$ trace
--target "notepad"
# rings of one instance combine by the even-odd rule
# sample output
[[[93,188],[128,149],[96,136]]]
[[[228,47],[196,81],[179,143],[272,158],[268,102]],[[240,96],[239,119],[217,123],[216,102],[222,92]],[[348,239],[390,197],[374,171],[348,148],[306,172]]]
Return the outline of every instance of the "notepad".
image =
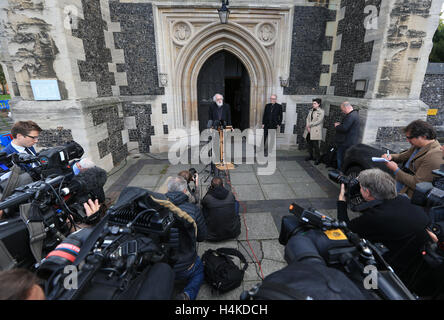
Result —
[[[372,161],[375,162],[388,162],[390,161],[386,159],[381,157],[372,157]]]

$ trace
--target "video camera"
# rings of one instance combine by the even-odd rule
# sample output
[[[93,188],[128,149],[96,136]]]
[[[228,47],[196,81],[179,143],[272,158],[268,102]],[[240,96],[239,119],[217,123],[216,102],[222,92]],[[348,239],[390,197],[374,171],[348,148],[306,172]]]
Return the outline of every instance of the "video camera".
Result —
[[[109,209],[106,215],[95,228],[84,229],[71,235],[54,250],[42,260],[37,272],[40,277],[46,280],[46,296],[48,300],[99,299],[103,300],[116,299],[170,299],[174,283],[174,273],[171,267],[174,263],[174,249],[178,247],[178,240],[175,236],[175,223],[174,206],[161,195],[139,188],[127,187],[122,192],[116,204]],[[66,266],[75,267],[78,281],[77,289],[67,288],[66,283],[68,275],[64,272]]]
[[[13,165],[17,165],[24,169],[33,177],[34,181],[36,181],[54,174],[61,175],[72,171],[70,160],[78,159],[83,156],[84,152],[83,148],[76,141],[69,141],[63,145],[41,150],[37,155],[33,155],[26,153],[13,153],[7,156],[5,152],[0,152],[0,174],[8,172],[12,167]],[[30,164],[35,164],[35,166],[31,168]]]
[[[0,210],[3,210],[3,215],[5,219],[0,221],[0,246],[3,252],[0,264],[0,269],[8,269],[14,267],[20,267],[29,268],[45,254],[51,250],[71,232],[71,228],[79,223],[94,224],[100,218],[99,213],[87,217],[82,205],[89,199],[104,201],[103,187],[107,179],[106,171],[96,167],[87,170],[74,177],[72,172],[54,176],[22,186],[15,188],[11,195],[0,201]]]
[[[382,244],[374,244],[359,237],[348,229],[346,223],[335,220],[311,208],[306,210],[293,203],[288,210],[294,215],[283,216],[281,226],[279,241],[285,248],[285,259],[289,264],[293,262],[322,263],[329,267],[335,268],[343,273],[368,295],[372,298],[377,299],[397,300],[401,299],[414,300],[415,298],[398,277],[393,270],[385,261],[382,256],[387,249]],[[368,266],[373,266],[377,273],[377,288],[367,289],[363,287],[365,275],[364,269]]]
[[[337,170],[329,170],[328,175],[329,179],[335,183],[340,184],[344,184],[345,186],[347,203],[350,209],[354,211],[356,207],[364,201],[360,192],[360,186],[359,182],[356,178],[347,176],[343,174]]]
[[[418,205],[428,208],[442,206],[444,205],[444,165],[441,165],[441,169],[433,170],[432,173],[436,175],[432,182],[423,182],[416,184],[416,187],[411,199],[411,203]]]

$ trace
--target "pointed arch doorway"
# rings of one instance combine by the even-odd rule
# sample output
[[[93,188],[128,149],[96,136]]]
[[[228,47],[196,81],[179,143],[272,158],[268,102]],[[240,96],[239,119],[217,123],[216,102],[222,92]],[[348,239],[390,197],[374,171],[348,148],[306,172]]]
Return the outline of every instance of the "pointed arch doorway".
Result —
[[[192,39],[179,53],[175,65],[176,74],[173,85],[174,93],[174,126],[178,128],[190,128],[194,121],[199,121],[198,77],[203,66],[212,56],[221,51],[228,52],[238,59],[246,70],[249,78],[250,88],[247,97],[249,102],[248,123],[246,127],[251,128],[261,124],[263,106],[268,102],[267,98],[272,92],[272,80],[275,76],[270,57],[266,50],[252,35],[250,31],[238,25],[232,24],[225,25],[218,23],[214,23],[195,35]],[[211,99],[217,91],[212,93],[206,100]],[[242,121],[242,126],[246,125]],[[231,86],[227,83],[227,87]]]
[[[245,67],[237,57],[228,51],[222,50],[209,57],[200,70],[197,82],[198,112],[199,130],[201,131],[207,128],[209,107],[213,103],[212,99],[215,94],[220,92],[224,97],[224,102],[230,105],[233,128],[244,130],[250,126],[250,78]]]

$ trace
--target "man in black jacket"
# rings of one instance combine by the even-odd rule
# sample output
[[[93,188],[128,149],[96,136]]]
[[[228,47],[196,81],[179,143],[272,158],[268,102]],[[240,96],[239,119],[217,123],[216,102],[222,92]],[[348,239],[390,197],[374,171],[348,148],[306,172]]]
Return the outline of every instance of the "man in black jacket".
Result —
[[[348,102],[343,102],[341,105],[341,110],[345,115],[341,122],[335,122],[334,124],[336,133],[335,137],[337,146],[337,164],[339,171],[341,168],[346,150],[352,146],[358,143],[359,133],[360,128],[359,115],[357,110],[354,110],[352,105]]]
[[[231,126],[231,112],[230,107],[228,104],[224,103],[224,99],[222,95],[217,93],[213,98],[214,102],[210,105],[209,110],[209,121],[211,121],[211,125],[210,126],[215,129],[218,123]]]
[[[241,232],[240,220],[238,210],[234,196],[230,191],[224,188],[223,181],[220,177],[214,177],[211,182],[211,186],[202,201],[203,211],[207,226],[208,232],[207,241],[221,241],[229,239],[236,238]]]
[[[184,289],[184,292],[178,295],[177,299],[188,300],[195,300],[199,291],[200,287],[204,280],[204,268],[200,258],[197,254],[196,241],[200,242],[206,240],[207,232],[205,221],[202,215],[199,207],[189,202],[186,194],[187,188],[187,183],[183,177],[178,176],[171,179],[168,183],[168,191],[165,195],[171,202],[189,215],[183,219],[190,223],[185,224],[183,223],[177,225],[178,230],[179,242],[178,254],[176,255],[177,260],[173,268],[175,272],[177,280],[187,280],[188,282]]]
[[[268,129],[275,129],[282,124],[283,113],[281,104],[277,103],[277,96],[273,93],[270,98],[271,103],[266,104],[263,116],[262,125],[263,130],[264,128],[264,145],[266,145],[268,134]]]
[[[360,184],[360,192],[365,201],[355,209],[363,214],[350,221],[347,214],[347,206],[345,200],[345,188],[342,183],[338,204],[338,220],[346,222],[349,228],[363,238],[372,242],[384,244],[389,250],[384,256],[400,278],[407,284],[414,279],[412,277],[417,271],[422,262],[421,252],[429,238],[428,230],[431,222],[423,208],[412,204],[407,197],[397,194],[395,180],[387,173],[375,168],[361,171],[357,179]]]

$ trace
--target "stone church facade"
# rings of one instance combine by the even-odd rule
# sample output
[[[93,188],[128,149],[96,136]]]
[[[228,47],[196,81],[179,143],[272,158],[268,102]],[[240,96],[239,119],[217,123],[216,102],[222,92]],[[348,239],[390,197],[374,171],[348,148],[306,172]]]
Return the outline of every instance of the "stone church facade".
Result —
[[[233,108],[235,127],[242,129],[260,127],[264,106],[274,92],[284,107],[283,125],[277,137],[278,148],[304,147],[302,136],[304,122],[313,98],[322,98],[326,116],[324,128],[325,145],[332,143],[334,138],[333,123],[341,118],[339,103],[348,100],[359,110],[361,121],[361,142],[371,144],[389,144],[399,138],[401,128],[414,119],[426,119],[430,105],[421,99],[433,36],[439,22],[439,15],[443,0],[349,0],[311,1],[307,0],[251,1],[244,0],[230,1],[230,16],[227,24],[221,24],[217,11],[222,1],[189,0],[185,1],[111,0],[9,0],[0,2],[0,61],[4,67],[12,96],[12,115],[14,120],[34,120],[44,129],[38,147],[54,146],[71,139],[81,143],[88,155],[99,165],[109,171],[130,153],[167,152],[170,143],[167,136],[175,129],[190,130],[192,124],[198,121],[201,129],[205,127],[206,108],[216,92],[222,93]],[[36,88],[31,80],[53,80],[60,98],[56,100],[36,100]],[[430,79],[442,84],[443,72]]]

